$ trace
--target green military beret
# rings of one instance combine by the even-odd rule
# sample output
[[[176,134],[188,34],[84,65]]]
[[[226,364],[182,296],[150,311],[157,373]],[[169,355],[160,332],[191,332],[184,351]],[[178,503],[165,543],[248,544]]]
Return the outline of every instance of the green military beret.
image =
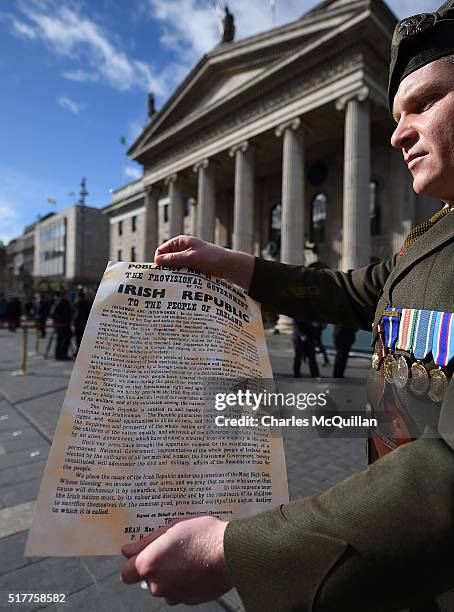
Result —
[[[435,13],[423,13],[403,19],[396,26],[392,40],[388,95],[389,108],[392,114],[393,101],[401,81],[412,72],[437,59],[454,53],[454,0],[448,0]]]

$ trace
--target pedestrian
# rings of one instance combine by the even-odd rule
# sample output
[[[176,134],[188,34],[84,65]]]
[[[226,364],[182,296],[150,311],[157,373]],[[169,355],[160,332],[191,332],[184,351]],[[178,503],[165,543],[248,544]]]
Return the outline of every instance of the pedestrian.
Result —
[[[144,539],[122,549],[127,560],[120,573],[127,584],[146,579],[152,593],[166,598],[172,603],[198,603],[215,598],[236,585],[248,612],[307,610],[313,612],[389,612],[405,609],[414,612],[452,612],[454,608],[454,574],[452,568],[452,548],[454,540],[454,387],[452,382],[454,291],[454,2],[449,0],[436,11],[407,18],[397,24],[392,41],[388,104],[397,124],[390,143],[401,151],[413,178],[415,193],[440,198],[445,208],[409,233],[399,253],[390,260],[345,273],[338,270],[309,271],[305,268],[268,262],[241,252],[224,252],[218,247],[187,236],[174,238],[158,248],[155,260],[158,265],[186,266],[215,275],[222,270],[224,278],[246,289],[259,302],[297,318],[318,319],[352,328],[372,329],[374,349],[368,387],[371,414],[378,414],[385,395],[391,400],[392,422],[379,422],[372,439],[376,461],[368,468],[323,493],[248,517],[224,522],[208,515],[170,524]],[[401,430],[419,418],[421,437],[403,438]],[[310,298],[304,288],[314,288]]]
[[[46,323],[51,311],[51,305],[50,300],[41,294],[38,298],[35,309],[36,325],[41,334],[41,338],[45,338],[46,334]]]
[[[309,365],[310,375],[314,380],[320,377],[319,369],[316,359],[314,338],[316,334],[314,326],[311,322],[298,320],[295,319],[292,337],[294,348],[294,354],[293,369],[294,377],[301,378],[301,363],[303,359],[308,361]]]
[[[56,329],[56,344],[55,359],[63,361],[68,359],[68,353],[71,337],[71,328],[72,312],[71,305],[68,299],[68,293],[63,291],[53,310],[52,316]]]
[[[6,314],[6,318],[8,322],[9,331],[14,332],[20,325],[20,319],[22,312],[22,306],[21,302],[18,297],[14,297],[7,301]]]
[[[344,378],[344,373],[346,368],[350,350],[354,342],[356,334],[356,330],[341,326],[342,325],[336,325],[333,332],[333,337],[336,350],[336,354],[333,372],[333,378]]]
[[[91,305],[86,298],[85,293],[83,289],[79,289],[76,301],[74,307],[74,315],[73,320],[74,324],[76,341],[77,351],[78,352],[82,338],[88,319],[91,307]]]

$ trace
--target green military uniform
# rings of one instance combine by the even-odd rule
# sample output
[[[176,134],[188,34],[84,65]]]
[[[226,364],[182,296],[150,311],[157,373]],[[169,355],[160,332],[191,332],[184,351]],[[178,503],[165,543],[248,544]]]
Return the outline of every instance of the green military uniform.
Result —
[[[312,611],[317,612],[359,612],[410,609],[414,612],[454,611],[454,504],[454,385],[450,382],[442,404],[431,406],[430,414],[437,418],[420,439],[401,446],[358,474],[322,493],[249,518],[232,521],[226,529],[224,540],[226,559],[234,581],[248,612]],[[450,212],[427,231],[400,257],[351,272],[307,269],[256,259],[250,295],[268,308],[295,318],[324,321],[371,330],[371,324],[379,322],[386,306],[454,312],[454,212]],[[400,81],[412,71],[450,52],[450,42],[441,50],[440,32],[448,32],[454,52],[454,2],[449,1],[435,14],[413,17],[398,23],[394,37],[390,81],[390,101],[391,105]],[[371,369],[369,384],[373,391],[370,396],[378,403],[379,371]],[[413,396],[403,393],[402,397],[411,413]]]

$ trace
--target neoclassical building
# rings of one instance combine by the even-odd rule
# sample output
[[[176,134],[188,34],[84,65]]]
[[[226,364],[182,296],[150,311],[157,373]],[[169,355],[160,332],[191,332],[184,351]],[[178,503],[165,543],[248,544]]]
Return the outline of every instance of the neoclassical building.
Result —
[[[292,23],[237,42],[219,44],[200,61],[150,121],[127,153],[143,166],[143,178],[116,191],[105,212],[111,217],[111,259],[130,259],[133,233],[135,259],[152,259],[155,247],[168,237],[185,232],[219,244],[257,254],[269,254],[291,264],[310,263],[315,257],[332,267],[353,268],[390,256],[398,251],[410,227],[433,213],[438,202],[414,195],[411,178],[399,151],[391,150],[390,141],[394,123],[387,108],[387,82],[390,42],[397,19],[382,0],[326,0]]]

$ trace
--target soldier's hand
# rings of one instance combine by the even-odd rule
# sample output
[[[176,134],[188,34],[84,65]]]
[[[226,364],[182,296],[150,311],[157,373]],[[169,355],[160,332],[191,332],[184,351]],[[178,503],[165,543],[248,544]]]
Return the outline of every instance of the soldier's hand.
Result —
[[[122,547],[122,553],[128,560],[121,569],[121,579],[127,584],[135,583],[145,579],[152,595],[165,598],[169,604],[185,603],[196,604],[216,599],[233,586],[224,558],[223,539],[227,523],[211,516],[204,516],[176,522],[161,528],[143,540]]]
[[[246,253],[230,250],[190,236],[181,235],[169,240],[157,248],[155,255],[155,264],[174,267],[189,267],[211,275],[223,278],[247,290],[249,289],[254,266],[254,257]]]

